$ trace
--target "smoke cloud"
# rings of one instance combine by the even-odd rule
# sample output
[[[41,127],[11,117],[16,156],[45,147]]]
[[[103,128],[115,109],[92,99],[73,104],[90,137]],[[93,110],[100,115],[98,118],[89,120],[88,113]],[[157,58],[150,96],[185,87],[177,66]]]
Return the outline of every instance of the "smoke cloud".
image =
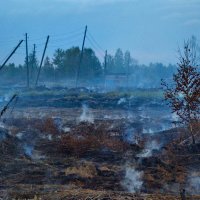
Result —
[[[94,117],[92,113],[86,104],[83,104],[82,107],[82,114],[80,116],[79,121],[81,122],[85,122],[94,123]]]
[[[144,157],[142,158],[147,157],[151,157],[153,152],[153,150],[159,150],[161,147],[161,145],[156,142],[158,141],[153,140],[151,141],[150,141],[146,144],[144,150],[137,156],[140,157]]]
[[[126,172],[124,181],[122,183],[123,187],[127,190],[132,193],[139,192],[141,190],[143,182],[142,180],[143,172],[138,171],[133,167],[126,167]]]

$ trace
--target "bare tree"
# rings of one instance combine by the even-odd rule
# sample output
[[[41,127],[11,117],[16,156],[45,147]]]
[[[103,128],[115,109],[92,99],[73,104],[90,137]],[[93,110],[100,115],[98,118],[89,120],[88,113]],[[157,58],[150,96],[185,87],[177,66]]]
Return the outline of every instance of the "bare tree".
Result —
[[[169,86],[166,82],[162,80],[162,84],[164,91],[164,96],[173,112],[179,117],[181,123],[187,126],[194,145],[195,143],[195,136],[194,125],[199,122],[200,114],[200,75],[197,62],[198,62],[197,46],[195,41],[193,37],[192,39],[187,42],[185,42],[184,47],[183,54],[179,49],[179,55],[180,55],[178,64],[177,73],[173,75],[173,85]]]

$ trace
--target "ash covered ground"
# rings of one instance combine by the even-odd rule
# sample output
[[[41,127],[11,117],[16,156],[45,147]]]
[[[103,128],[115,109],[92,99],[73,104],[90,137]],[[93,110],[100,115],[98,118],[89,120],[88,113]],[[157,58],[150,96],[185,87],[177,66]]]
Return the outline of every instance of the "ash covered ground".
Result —
[[[177,120],[176,116],[171,114],[169,109],[163,101],[161,90],[136,90],[128,92],[117,91],[104,93],[97,91],[92,91],[84,88],[74,89],[59,88],[49,89],[45,88],[31,91],[19,91],[19,97],[16,103],[10,107],[1,119],[0,130],[0,151],[1,155],[0,168],[0,198],[5,199],[173,199],[179,199],[184,189],[187,199],[200,199],[200,171],[199,167],[200,161],[200,143],[192,145],[190,139],[186,138],[187,133],[184,127],[175,126],[171,123]],[[2,108],[6,102],[9,95],[3,93],[0,104]]]

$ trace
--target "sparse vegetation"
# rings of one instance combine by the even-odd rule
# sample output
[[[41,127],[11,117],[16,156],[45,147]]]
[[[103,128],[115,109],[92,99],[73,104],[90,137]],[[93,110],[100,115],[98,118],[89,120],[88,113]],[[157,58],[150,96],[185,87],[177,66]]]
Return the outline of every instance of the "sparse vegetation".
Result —
[[[184,49],[183,56],[180,51],[180,57],[177,72],[173,77],[174,84],[173,88],[163,81],[162,84],[164,88],[165,99],[168,101],[173,113],[174,113],[179,117],[180,123],[187,125],[190,134],[192,138],[193,143],[195,144],[195,134],[199,134],[199,131],[195,132],[194,125],[198,123],[200,118],[200,73],[198,69],[196,50],[192,45],[191,42],[186,42],[184,45]]]

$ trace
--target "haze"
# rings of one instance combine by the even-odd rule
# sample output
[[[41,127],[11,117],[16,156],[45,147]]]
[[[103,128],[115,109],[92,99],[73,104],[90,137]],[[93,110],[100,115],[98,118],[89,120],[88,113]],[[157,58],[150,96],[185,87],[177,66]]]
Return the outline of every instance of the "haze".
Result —
[[[38,56],[40,56],[44,47],[46,36],[50,34],[50,43],[47,51],[47,55],[52,56],[56,48],[62,48],[66,49],[72,46],[81,46],[82,39],[82,35],[75,37],[72,33],[80,33],[84,31],[84,27],[87,23],[89,32],[99,44],[100,48],[95,49],[96,53],[100,60],[103,60],[104,52],[107,49],[109,53],[113,54],[117,48],[122,48],[122,50],[130,50],[133,57],[139,61],[139,63],[162,62],[165,64],[177,62],[177,47],[182,45],[183,41],[194,35],[199,39],[200,29],[200,0],[147,0],[102,0],[100,1],[88,0],[7,0],[1,1],[0,12],[1,25],[0,40],[0,60],[3,60],[20,39],[24,39],[24,34],[27,32],[29,36],[29,49],[32,50],[33,43],[36,43]],[[25,48],[23,45],[13,57],[10,61],[23,64],[25,55]],[[86,47],[92,47],[90,43],[86,40]]]

